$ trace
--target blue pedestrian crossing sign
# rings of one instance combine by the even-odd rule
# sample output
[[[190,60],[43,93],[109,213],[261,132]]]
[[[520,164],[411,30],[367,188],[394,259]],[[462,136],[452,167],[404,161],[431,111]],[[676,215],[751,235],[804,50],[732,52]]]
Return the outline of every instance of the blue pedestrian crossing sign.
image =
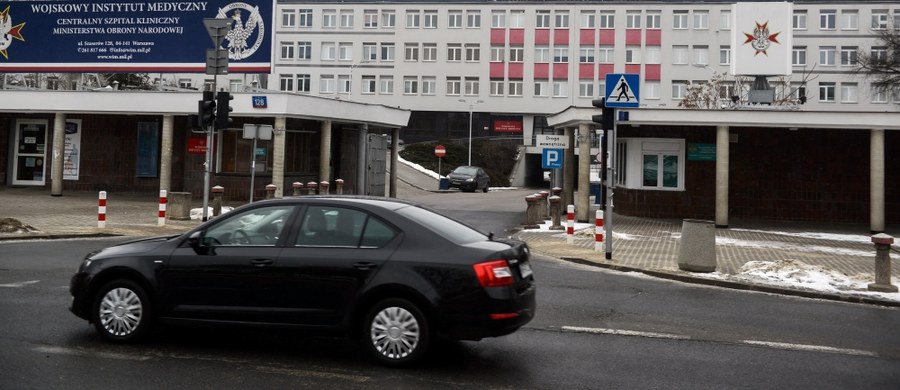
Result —
[[[606,97],[605,101],[606,107],[615,108],[636,108],[640,106],[639,97],[640,80],[639,74],[606,74]]]
[[[547,148],[542,150],[542,169],[557,169],[562,168],[563,158],[563,149],[555,149]]]

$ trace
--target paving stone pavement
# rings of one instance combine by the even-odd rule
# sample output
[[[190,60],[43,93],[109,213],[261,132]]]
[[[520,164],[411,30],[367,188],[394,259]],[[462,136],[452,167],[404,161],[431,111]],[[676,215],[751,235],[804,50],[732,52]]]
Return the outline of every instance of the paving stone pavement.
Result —
[[[158,198],[149,194],[107,193],[106,227],[100,229],[97,224],[98,192],[69,191],[60,196],[51,196],[46,188],[1,188],[0,193],[0,218],[15,218],[37,230],[29,233],[0,233],[0,240],[31,238],[56,238],[77,236],[108,235],[142,236],[178,234],[198,225],[199,220],[179,221],[169,219],[163,227],[158,225]],[[729,228],[715,230],[717,272],[728,275],[736,274],[744,264],[750,261],[796,260],[838,271],[850,276],[875,274],[875,249],[866,225],[833,225],[827,226],[764,222],[733,221]],[[572,245],[568,244],[564,231],[554,232],[530,230],[520,230],[513,236],[527,242],[534,251],[554,257],[615,269],[642,272],[683,281],[722,285],[729,283],[706,282],[695,274],[678,269],[678,258],[682,221],[642,218],[613,215],[612,259],[606,259],[606,251],[595,251],[592,229],[579,230]],[[900,279],[898,242],[892,248],[892,282],[897,286]],[[194,198],[192,208],[202,208],[202,200]],[[888,226],[888,233],[900,231],[899,226]],[[828,295],[804,294],[826,298],[836,298]],[[865,301],[850,296],[849,301]],[[775,288],[772,292],[789,293]],[[239,203],[226,205],[236,207]]]

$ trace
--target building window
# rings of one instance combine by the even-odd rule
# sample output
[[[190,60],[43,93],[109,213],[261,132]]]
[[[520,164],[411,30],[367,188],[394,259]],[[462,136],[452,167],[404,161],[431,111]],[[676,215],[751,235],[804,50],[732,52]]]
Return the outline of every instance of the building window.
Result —
[[[834,30],[836,27],[836,10],[820,10],[820,30]]]
[[[549,46],[537,46],[534,50],[534,63],[548,63],[551,61],[550,50]]]
[[[563,29],[569,27],[569,16],[570,16],[568,11],[555,11],[554,18],[555,16],[555,27]]]
[[[693,13],[693,29],[709,29],[709,11],[703,10],[694,10]]]
[[[841,83],[841,103],[858,103],[858,87],[857,83]]]
[[[870,60],[873,62],[884,63],[887,61],[887,47],[881,46],[873,46],[871,49],[871,56]]]
[[[510,47],[509,50],[510,58],[510,62],[524,62],[524,48],[520,47]]]
[[[465,95],[470,96],[476,96],[480,94],[479,81],[478,77],[465,77],[464,82],[465,91]]]
[[[858,58],[858,48],[854,46],[842,46],[841,49],[841,66],[856,66]]]
[[[724,46],[720,46],[719,55],[719,64],[722,65],[730,65],[731,63],[731,50],[730,46],[726,46],[722,45]]]
[[[419,43],[405,43],[405,53],[404,57],[405,61],[412,61],[414,62],[419,60]]]
[[[504,92],[504,85],[503,80],[492,80],[494,79],[490,80],[490,95],[493,96],[502,96]]]
[[[554,80],[552,84],[553,84],[553,97],[568,97],[568,81],[560,81]]]
[[[298,74],[296,78],[297,82],[297,92],[304,93],[311,93],[311,75],[307,74]]]
[[[348,43],[344,42],[339,44],[338,50],[339,60],[344,61],[352,61],[353,45],[352,43]]]
[[[424,21],[423,26],[427,29],[434,29],[438,28],[438,15],[437,11],[430,10],[426,10],[424,13]]]
[[[280,42],[280,48],[281,46],[280,55],[280,59],[285,60],[289,60],[294,58],[294,44],[291,42]]]
[[[693,56],[694,64],[699,65],[707,65],[709,62],[708,56],[709,52],[708,46],[699,46],[695,45],[693,48]]]
[[[379,15],[377,10],[364,10],[364,28],[378,28]]]
[[[637,64],[641,63],[641,50],[640,46],[626,46],[625,51],[625,64]]]
[[[626,29],[641,29],[641,11],[626,11]]]
[[[178,80],[178,84],[179,88],[188,89],[192,88],[193,87],[193,83],[191,79],[187,78],[183,78]]]
[[[593,81],[589,80],[583,80],[579,82],[579,97],[584,98],[594,98],[594,85]]]
[[[463,27],[463,14],[462,10],[452,10],[448,12],[448,28],[452,29],[461,28]]]
[[[688,64],[689,58],[689,53],[688,46],[684,45],[676,45],[672,47],[673,52],[672,55],[672,63],[677,65],[682,64]]]
[[[423,61],[428,62],[437,62],[437,54],[438,52],[436,43],[424,43],[423,46]]]
[[[688,83],[682,80],[672,80],[672,99],[678,100],[682,99],[686,96]]]
[[[297,42],[297,53],[298,59],[305,60],[310,60],[312,57],[312,42],[308,41],[303,41],[301,42]]]
[[[569,61],[568,55],[569,51],[568,47],[562,46],[564,47],[554,47],[554,57],[553,59],[554,63],[568,63]]]
[[[335,10],[323,10],[323,28],[337,28],[337,14]]]
[[[523,10],[514,10],[510,12],[509,27],[519,29],[524,28],[525,24],[525,14]]]
[[[281,20],[282,24],[282,27],[288,28],[292,28],[296,26],[296,14],[294,10],[282,10],[282,16]]]
[[[550,10],[536,10],[536,15],[535,28],[547,29],[551,27],[550,22]]]
[[[309,28],[313,27],[313,13],[312,9],[298,9],[299,23],[299,27]]]
[[[393,10],[381,10],[381,20],[383,28],[394,28],[396,25],[396,12]]]
[[[461,44],[448,44],[447,61],[457,62],[462,61],[462,48]]]
[[[394,43],[381,43],[381,61],[395,61],[395,47]]]
[[[595,59],[595,53],[594,49],[591,45],[590,47],[581,47],[579,55],[579,63],[594,63]]]
[[[875,84],[872,87],[872,94],[871,103],[887,103],[889,99],[888,90],[883,88],[878,88]]]
[[[805,46],[795,46],[792,50],[792,66],[805,66],[807,63],[807,50]]]
[[[646,27],[649,29],[661,29],[661,11],[648,11],[646,19],[647,23]]]
[[[544,97],[548,96],[549,92],[548,87],[548,81],[544,80],[535,80],[534,85],[534,96],[539,97]]]
[[[820,47],[820,54],[819,65],[824,66],[835,66],[836,54],[836,48],[832,46],[826,46],[824,47]]]
[[[506,28],[506,11],[501,11],[493,10],[491,16],[491,24],[492,28]]]
[[[793,14],[792,21],[793,30],[807,30],[807,11],[803,10],[795,10]]]
[[[643,86],[641,92],[641,98],[656,100],[660,99],[660,81],[646,81]]]
[[[688,22],[688,11],[674,11],[673,16],[674,17],[673,22],[673,29],[687,29],[689,25]]]
[[[321,50],[321,60],[326,61],[334,61],[336,54],[336,47],[334,42],[323,42]]]
[[[349,94],[351,90],[351,81],[349,77],[349,75],[339,75],[338,78],[338,83],[339,93],[345,94]]]
[[[835,92],[836,86],[834,82],[819,82],[819,102],[835,102]]]
[[[457,96],[461,95],[461,89],[462,83],[460,77],[447,77],[447,95]]]
[[[645,46],[645,53],[644,64],[661,64],[661,46]]]
[[[333,75],[320,75],[320,93],[326,94],[335,93],[335,79]]]
[[[418,94],[418,78],[415,76],[404,76],[404,95],[413,95]]]
[[[421,14],[419,10],[406,10],[406,28],[420,28]]]
[[[436,95],[436,76],[422,76],[422,95]]]
[[[599,50],[598,63],[614,63],[614,46],[603,45],[599,46]]]
[[[376,80],[375,76],[362,76],[362,94],[374,94],[376,91]]]
[[[600,11],[600,28],[605,29],[611,29],[615,28],[614,19],[614,11]]]
[[[480,48],[480,44],[466,44],[465,47],[466,62],[480,62],[480,55],[481,51]]]
[[[493,62],[503,62],[505,59],[505,48],[501,46],[493,46],[495,47],[491,47],[491,54],[490,61]]]
[[[250,163],[254,158],[251,153],[245,153],[251,150],[253,141],[242,138],[243,131],[239,130],[222,130],[217,141],[217,149],[221,150],[219,172],[226,173],[250,173],[251,165],[255,167],[257,173],[272,173],[274,160],[269,157],[255,157],[256,165]],[[285,155],[284,164],[284,173],[297,174],[312,174],[316,168],[315,162],[319,155],[313,145],[317,144],[315,134],[303,132],[288,131],[283,132],[286,149],[296,152]],[[258,141],[257,148],[266,150],[265,156],[273,156],[273,141]]]
[[[888,28],[888,10],[872,10],[872,19],[871,28],[874,30],[884,30]],[[899,26],[895,25],[894,27],[896,28]]]
[[[377,43],[365,42],[363,44],[363,60],[372,61],[376,61],[378,58],[378,52]]]
[[[393,76],[379,76],[379,93],[381,94],[392,95],[394,91],[394,83]]]
[[[519,97],[523,95],[523,80],[510,80],[509,85],[508,96],[519,96]]]
[[[340,10],[340,28],[353,28],[354,25],[353,10]]]
[[[294,81],[294,75],[287,75],[283,74],[279,76],[280,86],[280,90],[285,91],[292,92],[294,89],[293,83]]]
[[[720,13],[720,17],[719,28],[722,30],[731,30],[731,23],[732,15],[730,10],[722,10]]]
[[[466,28],[472,28],[476,29],[481,27],[481,11],[477,10],[467,10],[466,13]]]
[[[596,12],[592,10],[586,11],[581,11],[580,16],[580,27],[583,29],[591,29],[596,28],[597,24],[596,23]]]
[[[665,142],[650,142],[644,141],[642,152],[642,189],[671,190],[680,189],[681,166],[682,154],[681,150],[652,150],[652,147]]]
[[[858,10],[841,10],[841,30],[858,30],[858,18],[859,14]]]

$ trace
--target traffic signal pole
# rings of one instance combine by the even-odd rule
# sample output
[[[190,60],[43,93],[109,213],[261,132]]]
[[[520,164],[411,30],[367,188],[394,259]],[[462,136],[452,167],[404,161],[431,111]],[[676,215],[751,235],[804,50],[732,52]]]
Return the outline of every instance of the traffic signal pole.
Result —
[[[213,147],[214,135],[217,123],[216,118],[216,106],[217,79],[219,74],[227,74],[228,66],[228,51],[220,48],[232,23],[229,19],[211,18],[204,18],[203,23],[214,45],[213,49],[206,49],[206,75],[213,75],[212,89],[209,94],[211,103],[207,105],[211,110],[207,127],[206,158],[204,164],[204,188],[202,221],[208,221],[209,217],[208,211],[211,175],[213,164]],[[204,104],[208,100],[204,91]],[[201,109],[201,125],[203,122],[203,113]]]

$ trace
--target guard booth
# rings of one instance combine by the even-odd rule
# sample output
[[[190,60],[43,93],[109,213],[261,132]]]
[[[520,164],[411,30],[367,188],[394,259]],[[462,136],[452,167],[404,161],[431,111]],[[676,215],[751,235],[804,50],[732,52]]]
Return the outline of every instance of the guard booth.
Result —
[[[380,134],[367,134],[366,161],[366,181],[364,195],[386,196],[386,188],[385,184],[386,172],[386,163],[388,150],[387,145],[387,137]]]

